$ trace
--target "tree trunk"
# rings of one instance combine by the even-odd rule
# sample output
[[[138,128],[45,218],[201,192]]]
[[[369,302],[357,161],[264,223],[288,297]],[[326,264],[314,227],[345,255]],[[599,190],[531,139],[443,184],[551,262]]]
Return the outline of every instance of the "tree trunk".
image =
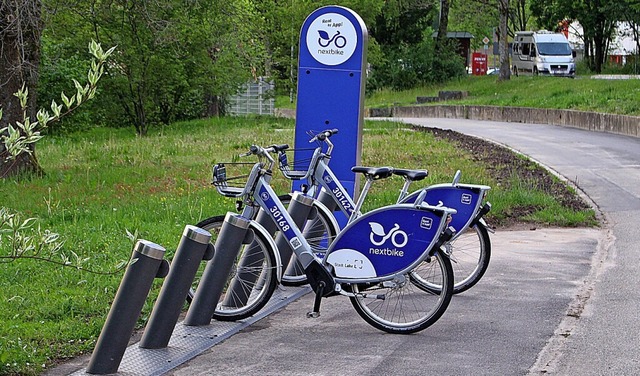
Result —
[[[42,27],[41,16],[41,0],[1,0],[0,5],[0,44],[2,48],[0,52],[0,105],[3,109],[3,116],[0,120],[0,129],[6,127],[9,123],[15,125],[17,121],[23,122],[23,113],[18,99],[13,95],[24,85],[28,90],[27,115],[34,121],[37,110],[36,99],[38,76],[38,69],[40,61],[40,43]],[[0,143],[0,179],[24,172],[42,172],[37,162],[34,148],[31,156],[26,153],[21,154],[14,160],[7,160],[8,153],[4,144]]]
[[[225,113],[224,102],[221,97],[209,93],[205,95],[205,112],[204,117],[216,117],[223,116]]]
[[[440,0],[440,13],[439,18],[438,31],[435,48],[436,56],[442,51],[445,44],[447,40],[448,22],[448,17],[450,6],[449,0]]]
[[[527,26],[529,17],[528,12],[528,0],[516,0],[514,5],[512,9],[514,10],[514,14],[510,14],[509,18],[513,27],[513,31],[527,30]]]
[[[500,17],[499,32],[500,39],[499,43],[500,61],[499,81],[510,80],[510,65],[508,45],[508,31],[509,9],[509,0],[498,0]]]

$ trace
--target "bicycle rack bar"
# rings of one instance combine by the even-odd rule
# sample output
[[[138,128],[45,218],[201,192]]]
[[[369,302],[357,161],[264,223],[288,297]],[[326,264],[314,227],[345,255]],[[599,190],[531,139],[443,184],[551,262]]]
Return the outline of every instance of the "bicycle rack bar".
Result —
[[[323,188],[318,195],[318,201],[325,205],[331,212],[336,211],[338,207],[336,202],[333,197],[329,194],[328,194]]]
[[[256,218],[256,222],[262,226],[263,226],[266,231],[271,235],[273,236],[276,232],[277,230],[277,226],[268,214],[262,209],[260,209]]]
[[[201,261],[213,258],[213,246],[210,242],[211,234],[205,230],[188,224],[184,230],[179,244],[172,261],[169,273],[163,285],[139,345],[140,348],[155,349],[167,347],[192,283]]]
[[[300,227],[303,236],[313,249],[321,250],[324,246],[323,241],[327,240],[322,238],[326,229],[323,223],[319,219],[318,210],[313,207],[309,212],[306,223]],[[283,275],[295,275],[304,269],[295,255],[293,255]]]
[[[119,287],[87,368],[87,374],[109,374],[117,372],[119,366],[140,314],[155,277],[163,278],[168,272],[168,262],[162,259],[166,251],[163,247],[145,240],[139,240],[134,247],[132,257]]]
[[[260,264],[262,261],[262,254],[260,251],[260,245],[254,241],[248,248],[239,264],[238,278],[232,280],[228,289],[231,293],[226,295],[223,305],[230,307],[237,307],[246,304],[253,289],[262,287],[260,285],[263,281],[258,279],[261,278],[249,269],[252,268],[245,268],[245,266]],[[256,218],[256,222],[264,227],[267,232],[273,236],[277,230],[277,226],[268,214],[262,209],[260,209]]]
[[[313,198],[306,196],[300,192],[294,192],[287,211],[291,216],[296,226],[302,230],[308,218],[312,208]],[[275,242],[281,257],[282,265],[288,265],[293,255],[293,251],[290,246],[288,240],[284,237],[282,233],[279,233],[276,238]]]
[[[236,308],[246,305],[253,289],[264,281],[258,281],[260,276],[256,274],[251,265],[260,265],[265,260],[261,251],[261,246],[255,239],[248,247],[243,254],[242,258],[238,264],[236,277],[231,280],[228,289],[229,293],[225,295],[225,298],[222,303],[224,306]],[[275,225],[268,215],[261,209],[258,214],[258,218],[266,216],[274,229],[272,233],[275,233]]]
[[[248,234],[250,220],[247,219],[237,214],[229,212],[226,216],[215,244],[215,253],[213,258],[206,266],[195,294],[183,323],[188,326],[199,326],[208,325],[211,321],[214,312],[226,283],[235,259],[239,252],[241,246]]]

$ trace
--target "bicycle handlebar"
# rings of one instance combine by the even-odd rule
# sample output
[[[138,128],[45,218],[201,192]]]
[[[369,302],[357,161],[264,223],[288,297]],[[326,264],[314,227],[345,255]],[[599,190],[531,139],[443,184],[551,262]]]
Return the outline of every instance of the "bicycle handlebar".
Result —
[[[338,129],[333,128],[335,129],[331,129],[325,130],[315,135],[309,142],[311,143],[317,140],[318,141],[324,141],[333,135],[338,133]]]
[[[318,141],[325,142],[328,146],[325,156],[330,157],[332,153],[333,147],[333,143],[328,139],[333,135],[334,135],[338,133],[338,129],[333,128],[335,129],[328,129],[321,132],[317,134],[312,138],[309,141],[309,143],[314,143],[312,142]]]
[[[275,153],[278,145],[273,145],[266,148],[261,147],[257,145],[252,145],[247,153],[240,154],[240,157],[244,157],[252,155],[255,155],[259,157],[264,157],[269,161],[269,165],[267,169],[269,171],[271,171],[275,162],[269,153]],[[288,148],[288,145],[280,145],[280,147],[284,147]]]

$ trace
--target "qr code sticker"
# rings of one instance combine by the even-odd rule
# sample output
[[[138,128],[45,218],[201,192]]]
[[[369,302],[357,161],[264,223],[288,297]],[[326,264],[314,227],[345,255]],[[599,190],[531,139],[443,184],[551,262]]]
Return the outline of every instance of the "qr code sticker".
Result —
[[[294,239],[291,239],[290,243],[293,249],[295,249],[299,248],[302,244],[300,240],[296,237],[292,238]]]

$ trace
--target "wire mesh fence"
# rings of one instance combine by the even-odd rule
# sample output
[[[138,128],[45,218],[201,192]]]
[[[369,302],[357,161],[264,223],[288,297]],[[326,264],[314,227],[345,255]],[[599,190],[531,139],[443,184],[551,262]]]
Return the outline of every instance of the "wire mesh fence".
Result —
[[[274,89],[274,84],[263,79],[256,80],[258,81],[246,83],[238,94],[229,99],[228,108],[228,112],[233,115],[245,115],[249,114],[268,115],[274,115],[275,101],[271,94]]]

